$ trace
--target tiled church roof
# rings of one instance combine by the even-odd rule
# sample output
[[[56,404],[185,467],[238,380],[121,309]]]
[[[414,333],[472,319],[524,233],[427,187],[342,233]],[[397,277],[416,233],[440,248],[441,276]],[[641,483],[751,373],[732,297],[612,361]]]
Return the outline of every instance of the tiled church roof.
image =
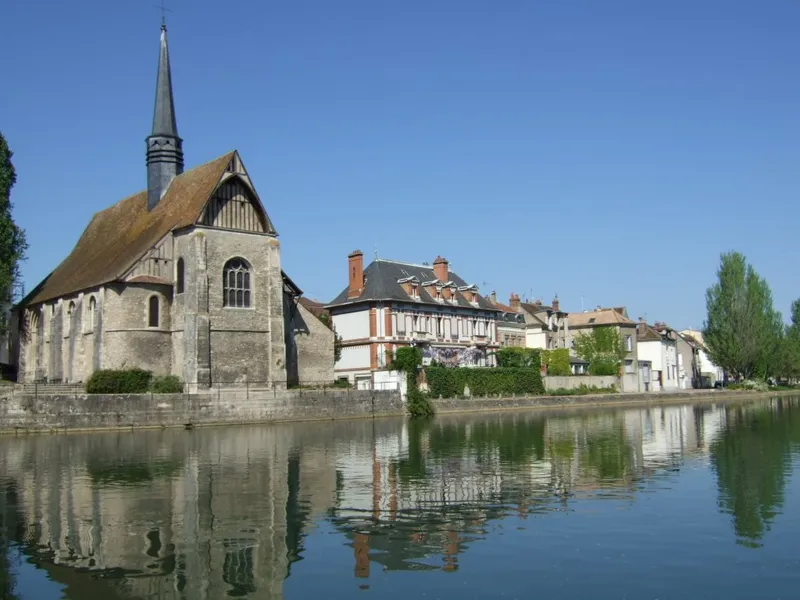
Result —
[[[164,196],[152,211],[148,211],[146,190],[122,200],[110,207],[95,214],[70,254],[39,286],[32,298],[28,299],[26,304],[34,304],[75,293],[116,280],[170,231],[195,224],[234,155],[233,151],[181,174],[173,180]]]

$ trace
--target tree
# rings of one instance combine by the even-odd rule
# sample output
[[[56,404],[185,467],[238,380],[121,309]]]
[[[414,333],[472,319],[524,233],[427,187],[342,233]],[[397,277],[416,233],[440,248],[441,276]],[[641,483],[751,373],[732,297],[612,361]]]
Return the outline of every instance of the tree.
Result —
[[[333,327],[334,339],[334,364],[338,362],[341,358],[342,352],[342,339],[340,335],[336,331]]]
[[[577,355],[589,363],[589,372],[593,375],[618,375],[619,369],[628,353],[618,329],[614,327],[594,327],[590,334],[581,334],[575,337],[575,350]]]
[[[19,263],[24,260],[27,244],[24,230],[17,226],[12,217],[11,190],[16,181],[16,173],[11,160],[13,154],[4,137],[0,132],[0,308],[10,307],[14,298],[14,291],[20,280]],[[8,327],[5,310],[0,310],[0,333],[5,333]]]
[[[704,340],[711,359],[726,372],[742,379],[758,378],[763,379],[772,374],[780,356],[783,327],[781,314],[774,310],[772,296],[769,286],[746,261],[745,257],[738,252],[722,253],[717,283],[707,290],[706,297],[708,315],[704,328]]]
[[[800,377],[800,298],[792,303],[791,312],[791,324],[785,330],[781,338],[778,360],[777,376],[789,379],[795,379]]]

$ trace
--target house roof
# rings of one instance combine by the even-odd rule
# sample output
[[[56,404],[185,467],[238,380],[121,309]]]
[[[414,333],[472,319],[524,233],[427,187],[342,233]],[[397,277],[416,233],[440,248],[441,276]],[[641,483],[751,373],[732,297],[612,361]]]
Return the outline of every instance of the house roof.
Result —
[[[606,325],[612,325],[635,326],[636,323],[624,315],[624,309],[610,308],[600,308],[592,311],[572,313],[568,315],[569,328],[582,327],[586,327]]]
[[[392,300],[410,302],[418,302],[409,296],[398,281],[409,278],[414,277],[419,281],[419,303],[440,306],[450,306],[449,302],[437,302],[421,284],[437,280],[432,265],[422,265],[384,259],[374,259],[364,271],[364,288],[361,294],[356,298],[348,298],[347,286],[327,307],[335,307],[354,304],[369,301],[383,301]],[[478,295],[477,307],[468,301],[461,291],[456,292],[457,305],[464,308],[479,309],[487,311],[501,311],[482,296]],[[451,271],[448,275],[450,281],[441,283],[452,283],[459,287],[467,286],[466,281]]]
[[[298,298],[298,302],[304,306],[307,310],[313,314],[318,318],[328,314],[328,312],[323,304],[317,301],[302,296]]]
[[[649,325],[641,323],[637,327],[637,341],[645,342],[648,341],[662,341],[662,335]]]
[[[38,287],[38,291],[26,302],[34,304],[71,294],[116,280],[170,231],[194,224],[219,182],[236,151],[232,151],[218,158],[182,173],[173,180],[164,196],[151,212],[147,208],[147,191],[141,191],[94,215],[72,251]]]

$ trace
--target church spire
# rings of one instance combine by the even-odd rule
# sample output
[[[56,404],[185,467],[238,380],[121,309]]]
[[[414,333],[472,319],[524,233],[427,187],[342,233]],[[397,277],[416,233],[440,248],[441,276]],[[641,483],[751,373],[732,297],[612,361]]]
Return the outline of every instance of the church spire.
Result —
[[[158,71],[152,133],[146,138],[147,150],[146,158],[148,177],[148,210],[152,210],[163,196],[173,179],[183,171],[183,162],[182,139],[178,136],[173,96],[167,39],[166,26],[162,20]]]

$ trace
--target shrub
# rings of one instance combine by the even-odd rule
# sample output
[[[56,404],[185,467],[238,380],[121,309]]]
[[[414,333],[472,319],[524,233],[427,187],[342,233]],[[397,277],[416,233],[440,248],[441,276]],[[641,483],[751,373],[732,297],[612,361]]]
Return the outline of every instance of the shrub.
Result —
[[[433,415],[435,411],[432,405],[423,393],[419,390],[417,382],[417,373],[423,357],[421,349],[414,347],[400,347],[397,350],[390,366],[391,370],[403,372],[406,374],[407,384],[407,392],[406,405],[408,413],[412,417],[428,417]]]
[[[152,378],[150,386],[150,391],[154,393],[165,394],[171,394],[182,393],[184,390],[184,385],[180,378],[174,375],[167,375],[165,376],[157,376]]]
[[[148,391],[152,377],[152,372],[139,369],[130,369],[126,370],[100,370],[93,373],[86,384],[86,392],[92,394],[127,394],[144,393]]]
[[[352,387],[350,381],[346,378],[340,378],[336,380],[335,380],[333,384],[334,389],[335,388],[348,388]]]
[[[422,351],[417,347],[408,346],[397,348],[395,355],[390,365],[390,370],[398,371],[407,373],[416,370],[422,363]]]
[[[726,389],[733,390],[762,391],[768,391],[769,387],[766,382],[761,381],[749,380],[745,380],[738,383],[729,384]]]
[[[465,387],[468,386],[471,394],[480,396],[500,394],[516,394],[541,395],[545,392],[540,373],[538,368],[523,367],[471,368],[453,368],[431,367],[426,369],[426,374],[430,392],[433,397],[453,398],[463,396]]]
[[[547,374],[553,376],[568,376],[572,374],[570,363],[569,350],[564,347],[559,349],[547,350],[542,351],[541,359],[543,364],[547,365]]]
[[[498,367],[509,368],[527,368],[540,370],[541,364],[541,350],[530,348],[508,347],[503,347],[496,351],[495,355]]]
[[[602,387],[581,385],[579,388],[560,388],[548,391],[548,395],[557,396],[591,395],[608,394],[617,393],[617,388],[613,385],[606,387]]]

